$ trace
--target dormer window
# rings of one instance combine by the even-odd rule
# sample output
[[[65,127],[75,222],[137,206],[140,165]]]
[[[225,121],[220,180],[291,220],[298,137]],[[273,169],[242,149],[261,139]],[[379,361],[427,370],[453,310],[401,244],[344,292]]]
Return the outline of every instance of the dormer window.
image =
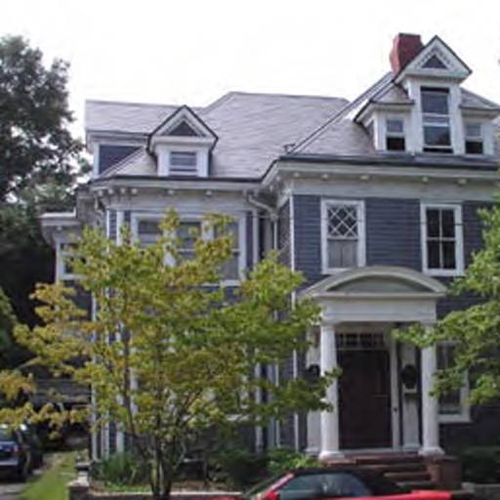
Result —
[[[424,152],[452,153],[450,126],[449,99],[449,91],[445,88],[422,87],[421,92],[422,118],[423,124]]]
[[[405,151],[405,140],[404,123],[403,119],[395,119],[391,118],[386,120],[386,150],[391,151]]]
[[[169,171],[170,175],[197,175],[197,156],[196,152],[178,151],[170,151],[170,166]]]
[[[480,123],[465,123],[465,154],[474,154],[479,155],[483,154],[484,150],[483,145],[483,140],[482,127]]]

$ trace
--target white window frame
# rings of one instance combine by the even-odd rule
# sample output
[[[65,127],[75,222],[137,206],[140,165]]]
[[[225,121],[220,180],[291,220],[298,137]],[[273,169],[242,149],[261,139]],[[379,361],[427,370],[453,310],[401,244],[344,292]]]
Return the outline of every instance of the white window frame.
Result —
[[[173,148],[169,152],[169,175],[177,175],[197,177],[199,176],[198,157],[199,153],[195,150],[182,150]],[[172,171],[176,169],[182,165],[174,165],[172,161],[174,155],[189,155],[194,157],[194,161],[193,165],[189,165],[193,170],[179,173],[177,172],[173,173]]]
[[[65,281],[72,281],[80,279],[80,275],[73,273],[66,272],[65,257],[71,255],[71,252],[64,250],[64,245],[73,245],[77,242],[65,239],[61,239],[57,241],[56,248],[56,273],[55,280],[56,282]]]
[[[453,277],[463,275],[464,271],[464,253],[463,230],[462,205],[453,203],[442,203],[422,202],[421,205],[420,221],[422,266],[423,273],[433,276]],[[455,269],[430,269],[428,266],[427,251],[427,209],[439,209],[454,210],[455,237]]]
[[[405,152],[407,149],[406,126],[404,117],[400,116],[386,116],[384,122],[385,130],[384,145],[384,149],[389,152],[394,152],[396,153],[401,152]],[[398,150],[388,149],[387,142],[389,138],[398,138],[404,140],[404,147],[402,150]],[[402,132],[390,132],[388,129],[388,121],[396,121],[401,122],[402,126]]]
[[[464,123],[464,153],[468,156],[485,156],[485,145],[486,147],[485,140],[484,125],[482,122],[473,120],[465,120]],[[468,153],[466,150],[466,142],[469,141],[481,142],[482,146],[482,153]],[[467,126],[469,125],[478,126],[480,131],[478,136],[469,136],[467,133]]]
[[[241,282],[245,277],[246,265],[246,219],[244,215],[225,214],[232,218],[238,225],[239,254],[238,259],[239,279],[222,279],[220,283],[223,287],[240,286]],[[162,213],[153,213],[137,212],[132,214],[131,221],[131,230],[133,239],[138,241],[138,231],[139,221],[148,220],[160,221],[166,216]],[[213,238],[213,230],[208,230],[204,222],[204,215],[184,215],[179,213],[180,222],[202,222],[202,237],[209,239]],[[166,256],[166,262],[169,266],[174,264],[172,257]]]
[[[435,154],[454,154],[455,152],[452,124],[452,110],[451,89],[448,87],[442,87],[430,85],[422,85],[420,88],[420,110],[422,118],[422,151],[426,153]],[[443,91],[442,94],[446,93],[447,99],[448,113],[447,115],[424,112],[423,107],[423,94],[430,88]],[[425,126],[443,128],[447,128],[449,133],[450,141],[449,147],[445,146],[441,147],[430,144],[426,144],[425,139]],[[424,151],[427,149],[434,149],[431,151]],[[443,150],[450,149],[450,152]],[[445,117],[447,121],[443,121]]]
[[[470,406],[469,399],[470,387],[468,374],[464,374],[464,380],[462,385],[459,390],[460,408],[460,412],[455,414],[445,414],[440,412],[440,405],[438,401],[438,417],[440,423],[463,423],[470,422],[471,419],[470,414]],[[442,346],[451,346],[455,345],[455,342],[451,341],[443,341],[438,344]]]
[[[365,222],[365,204],[363,200],[329,199],[323,199],[321,202],[321,244],[322,274],[332,274],[344,271],[351,268],[330,268],[328,265],[328,207],[332,205],[338,205],[355,206],[357,214],[358,242],[357,247],[358,267],[364,267],[366,263],[366,245]]]

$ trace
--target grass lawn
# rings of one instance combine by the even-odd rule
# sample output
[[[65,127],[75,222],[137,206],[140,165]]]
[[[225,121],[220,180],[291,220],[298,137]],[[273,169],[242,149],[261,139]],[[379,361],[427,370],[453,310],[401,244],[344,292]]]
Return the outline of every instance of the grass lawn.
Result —
[[[74,468],[76,455],[76,452],[66,452],[53,455],[49,467],[43,471],[42,475],[24,489],[20,496],[20,500],[65,500],[68,498],[66,484],[77,476]]]

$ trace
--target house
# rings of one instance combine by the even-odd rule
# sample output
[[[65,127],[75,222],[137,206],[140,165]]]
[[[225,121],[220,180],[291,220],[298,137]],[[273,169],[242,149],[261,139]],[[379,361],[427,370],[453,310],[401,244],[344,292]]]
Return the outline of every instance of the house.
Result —
[[[437,36],[424,45],[418,35],[398,34],[390,54],[391,70],[350,103],[342,98],[231,92],[203,108],[102,101],[87,101],[85,125],[87,144],[93,156],[92,179],[79,191],[76,211],[68,214],[46,214],[43,218],[44,231],[57,250],[57,280],[75,280],[64,260],[71,234],[78,233],[84,224],[101,224],[111,239],[120,239],[120,226],[129,224],[134,235],[145,244],[158,235],[158,221],[169,207],[175,207],[183,221],[182,230],[199,225],[204,214],[218,212],[234,217],[235,249],[227,269],[226,284],[235,285],[269,248],[279,248],[283,262],[306,276],[306,284],[300,293],[322,305],[322,324],[309,333],[313,346],[304,358],[296,354],[281,372],[263,366],[261,377],[301,377],[306,370],[342,368],[343,376],[328,389],[327,396],[335,411],[300,415],[256,429],[252,439],[256,448],[288,445],[332,460],[351,450],[411,450],[435,457],[454,444],[488,443],[499,434],[500,407],[469,408],[466,379],[463,388],[438,400],[430,394],[433,371],[453,363],[453,345],[445,344],[421,350],[393,339],[388,333],[396,326],[417,322],[430,326],[450,310],[471,304],[468,297],[447,298],[447,287],[453,278],[462,274],[482,239],[478,208],[491,206],[498,181],[498,145],[495,121],[500,114],[500,106],[462,87],[472,70]],[[95,458],[124,447],[124,436],[112,428],[94,436],[93,451]]]

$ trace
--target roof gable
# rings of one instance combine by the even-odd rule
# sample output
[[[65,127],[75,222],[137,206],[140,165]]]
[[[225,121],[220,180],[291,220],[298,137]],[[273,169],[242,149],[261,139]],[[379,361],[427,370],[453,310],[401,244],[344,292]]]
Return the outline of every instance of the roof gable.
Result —
[[[445,78],[462,81],[470,75],[471,70],[446,43],[436,36],[430,40],[414,58],[400,72],[395,78],[395,82],[400,82],[409,76],[419,76],[427,78]]]

